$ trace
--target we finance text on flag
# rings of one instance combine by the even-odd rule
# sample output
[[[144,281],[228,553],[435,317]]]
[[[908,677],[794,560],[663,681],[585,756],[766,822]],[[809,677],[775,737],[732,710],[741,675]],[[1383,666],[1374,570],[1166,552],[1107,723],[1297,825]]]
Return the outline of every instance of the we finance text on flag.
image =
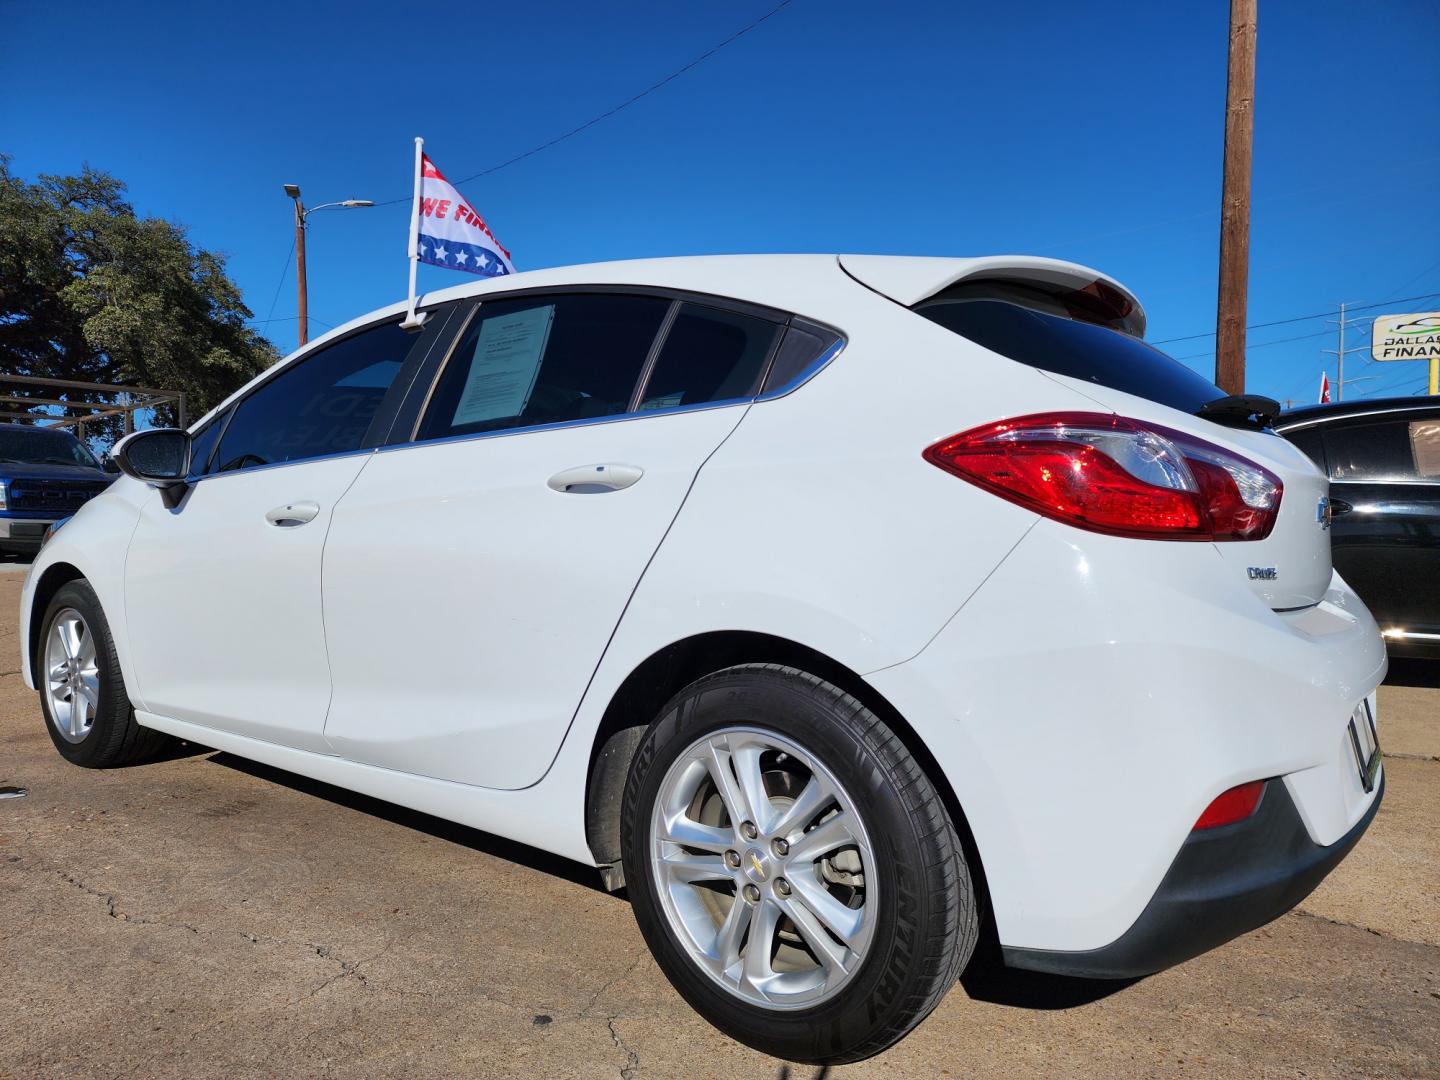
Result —
[[[487,276],[500,276],[516,273],[509,254],[500,244],[485,222],[451,184],[447,181],[427,155],[422,155],[420,196],[417,208],[419,219],[417,256],[421,262]]]

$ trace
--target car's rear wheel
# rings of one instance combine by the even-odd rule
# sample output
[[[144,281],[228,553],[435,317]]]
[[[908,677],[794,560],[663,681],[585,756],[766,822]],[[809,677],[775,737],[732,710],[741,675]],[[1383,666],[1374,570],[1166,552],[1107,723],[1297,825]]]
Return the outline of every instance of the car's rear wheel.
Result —
[[[889,726],[851,695],[809,674],[776,665],[742,665],[705,677],[676,695],[648,731],[635,756],[625,794],[622,838],[626,875],[639,926],[663,970],[695,1009],[728,1035],[790,1061],[837,1063],[862,1059],[890,1046],[924,1018],[954,983],[974,948],[978,927],[970,877],[952,822],[934,786]]]
[[[61,586],[47,608],[35,662],[35,678],[50,735],[58,751],[71,763],[101,769],[125,764],[153,755],[169,740],[164,734],[140,727],[134,718],[108,624],[96,594],[86,580],[80,579]]]

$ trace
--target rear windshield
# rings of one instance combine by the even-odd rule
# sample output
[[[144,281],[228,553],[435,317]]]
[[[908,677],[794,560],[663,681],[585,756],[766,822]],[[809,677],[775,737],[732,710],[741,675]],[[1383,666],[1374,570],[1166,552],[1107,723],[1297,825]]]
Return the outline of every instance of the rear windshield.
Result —
[[[1193,414],[1205,403],[1225,396],[1214,384],[1174,359],[1130,335],[1096,325],[991,298],[940,298],[918,304],[917,313],[973,342],[1023,364],[1142,397]]]

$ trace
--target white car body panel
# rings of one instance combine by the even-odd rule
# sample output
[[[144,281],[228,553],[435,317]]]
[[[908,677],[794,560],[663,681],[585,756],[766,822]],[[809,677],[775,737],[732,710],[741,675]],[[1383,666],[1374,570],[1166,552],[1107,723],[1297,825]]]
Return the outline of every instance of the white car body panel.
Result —
[[[324,594],[335,693],[324,735],[335,753],[360,762],[483,787],[520,788],[534,784],[548,767],[633,589],[679,509],[702,462],[740,422],[747,406],[732,406],[556,429],[510,432],[401,446],[376,454],[336,512],[325,559]],[[548,479],[571,468],[596,464],[642,468],[641,479],[622,490],[562,493],[551,489]],[[383,567],[423,565],[424,574],[387,574]]]
[[[922,739],[967,815],[1005,946],[1075,952],[1111,943],[1137,919],[1202,809],[1229,785],[1281,775],[1314,842],[1331,844],[1373,804],[1344,755],[1344,724],[1385,674],[1384,648],[1369,614],[1331,570],[1313,531],[1318,480],[1295,448],[1271,435],[1222,428],[1142,399],[1046,374],[978,347],[904,308],[965,277],[1012,275],[1032,281],[1116,283],[1082,267],[1027,257],[961,260],[778,256],[638,261],[537,271],[427,295],[424,305],[542,285],[645,285],[709,293],[782,309],[844,330],[845,350],[795,392],[756,404],[386,450],[200,482],[198,494],[257,486],[225,536],[219,520],[200,534],[215,549],[187,560],[130,543],[147,489],[124,479],[86,508],[41,551],[26,583],[21,626],[30,626],[36,585],[52,566],[73,566],[93,582],[109,617],[141,723],[593,864],[585,833],[586,790],[596,733],[617,690],[647,657],[695,635],[742,630],[798,643],[865,679]],[[1002,418],[1050,410],[1110,410],[1184,430],[1262,462],[1287,485],[1273,545],[1136,541],[1079,531],[999,499],[926,463],[920,452],[942,437]],[[330,533],[322,578],[310,540],[287,562],[262,530],[270,495],[321,501]],[[617,461],[646,470],[634,487],[605,495],[559,495],[545,484],[560,468]],[[230,580],[185,600],[166,591],[168,574],[229,566]],[[317,726],[313,610],[323,590],[326,719]],[[234,665],[207,681],[227,645],[281,680],[267,686]],[[327,483],[307,494],[266,479],[319,466]],[[449,710],[446,690],[470,679],[490,695]],[[1285,573],[1257,588],[1245,571],[1261,553]],[[167,633],[163,622],[193,627],[240,616],[210,637]],[[308,349],[404,309],[398,304],[330,332]],[[188,669],[156,678],[159,639]],[[126,548],[140,590],[124,591]],[[507,515],[524,515],[527,530],[501,532]],[[298,622],[265,641],[276,614]],[[314,588],[295,583],[314,566]],[[144,528],[175,523],[152,514]]]
[[[351,455],[210,476],[195,482],[182,513],[165,509],[156,491],[145,501],[127,559],[125,614],[137,684],[134,693],[151,713],[308,750],[327,751],[323,731],[331,690],[320,582],[326,534],[334,507],[368,461],[369,455]],[[268,523],[266,513],[297,501],[319,504],[320,514],[304,525],[285,527]]]

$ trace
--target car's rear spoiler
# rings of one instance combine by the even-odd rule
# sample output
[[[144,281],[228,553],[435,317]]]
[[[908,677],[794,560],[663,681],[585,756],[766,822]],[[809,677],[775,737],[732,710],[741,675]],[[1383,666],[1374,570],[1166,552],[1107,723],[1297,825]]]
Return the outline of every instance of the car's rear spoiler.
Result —
[[[1103,313],[1103,322],[1135,337],[1144,338],[1145,313],[1137,298],[1116,280],[1093,269],[1078,264],[1031,256],[992,256],[976,258],[907,257],[863,255],[843,255],[838,257],[841,268],[861,284],[909,308],[963,282],[967,284],[989,281],[1031,284],[1052,292],[1073,294],[1087,306]]]

